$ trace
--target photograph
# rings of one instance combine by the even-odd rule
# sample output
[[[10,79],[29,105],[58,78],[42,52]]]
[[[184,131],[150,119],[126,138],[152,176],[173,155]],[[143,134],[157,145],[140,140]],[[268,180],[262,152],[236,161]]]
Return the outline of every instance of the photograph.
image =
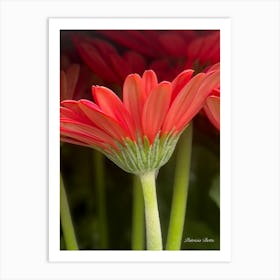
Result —
[[[22,1],[0,0],[0,136],[0,279],[66,280],[229,280],[238,279],[273,280],[280,279],[279,182],[279,114],[280,2],[276,0],[162,1],[155,0],[143,1],[58,0]]]
[[[78,30],[60,29],[60,56],[58,61],[60,68],[60,250],[168,250],[179,251],[220,250],[220,96],[224,96],[220,92],[220,29],[129,29],[129,24],[126,29],[82,29]]]

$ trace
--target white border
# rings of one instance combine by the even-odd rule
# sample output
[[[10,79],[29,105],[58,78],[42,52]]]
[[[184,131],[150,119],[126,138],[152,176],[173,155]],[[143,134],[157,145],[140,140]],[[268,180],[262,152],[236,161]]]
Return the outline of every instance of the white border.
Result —
[[[61,19],[52,18],[49,21],[49,260],[53,262],[134,262],[138,261],[153,262],[227,262],[231,261],[231,139],[231,82],[230,84],[231,76],[231,30],[229,18],[210,18],[212,19],[201,18],[130,18]],[[59,95],[59,80],[60,30],[77,30],[118,29],[128,29],[133,29],[172,29],[209,30],[216,29],[221,31],[221,86],[222,90],[221,107],[221,201],[221,220],[220,251],[205,250],[193,251],[189,250],[179,251],[101,251],[97,250],[87,251],[60,251],[60,243],[59,196]]]

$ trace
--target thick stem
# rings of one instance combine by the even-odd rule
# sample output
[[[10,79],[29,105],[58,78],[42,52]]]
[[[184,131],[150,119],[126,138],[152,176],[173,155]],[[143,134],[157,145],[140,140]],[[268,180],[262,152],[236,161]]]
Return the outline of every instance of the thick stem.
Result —
[[[139,175],[142,186],[144,199],[145,209],[146,230],[147,242],[147,250],[162,250],[162,239],[160,222],[158,209],[157,200],[155,180],[155,171],[152,171]]]
[[[135,250],[144,250],[145,235],[144,228],[145,230],[144,209],[144,204],[143,193],[141,188],[141,184],[138,177],[134,175],[133,178],[133,198],[132,229],[132,249]]]
[[[97,199],[98,217],[99,234],[100,238],[100,248],[103,249],[107,249],[108,247],[108,230],[107,221],[106,200],[105,188],[104,177],[104,157],[101,153],[97,151],[93,151],[94,167],[94,173],[96,192]]]
[[[192,141],[192,124],[190,124],[184,132],[181,137],[178,143],[176,165],[174,182],[173,195],[168,233],[166,249],[169,250],[180,250],[185,219],[186,207],[187,203],[190,168],[191,159]]]
[[[77,242],[73,225],[72,221],[69,207],[66,193],[63,181],[61,174],[60,175],[60,213],[62,229],[65,242],[67,250],[79,250]]]

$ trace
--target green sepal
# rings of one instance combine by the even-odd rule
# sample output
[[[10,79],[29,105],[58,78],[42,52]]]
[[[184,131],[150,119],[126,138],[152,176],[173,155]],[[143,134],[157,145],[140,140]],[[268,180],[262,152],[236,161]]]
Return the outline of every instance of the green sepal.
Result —
[[[179,138],[180,134],[175,134],[171,133],[167,135],[162,135],[158,134],[151,145],[146,135],[142,138],[138,136],[136,141],[134,141],[129,138],[124,139],[122,143],[116,143],[117,149],[110,148],[103,152],[108,158],[125,171],[129,173],[137,174],[137,175],[141,174],[158,169],[162,166],[168,161],[172,154]]]

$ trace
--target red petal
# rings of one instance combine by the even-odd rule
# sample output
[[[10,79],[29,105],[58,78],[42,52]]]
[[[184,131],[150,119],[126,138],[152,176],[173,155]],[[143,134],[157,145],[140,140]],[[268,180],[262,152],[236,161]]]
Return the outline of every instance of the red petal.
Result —
[[[106,145],[104,143],[100,142],[86,134],[79,132],[73,131],[70,129],[66,129],[62,127],[60,129],[60,133],[62,137],[69,137],[75,141],[81,142],[84,143],[89,146],[94,147],[98,147],[102,149],[106,149]]]
[[[107,115],[113,118],[118,122],[120,123],[122,127],[126,129],[132,139],[135,139],[136,129],[131,117],[124,105],[115,93],[109,89],[105,87],[97,86],[93,86],[92,89],[93,96],[96,102],[103,112]]]
[[[74,94],[76,86],[78,81],[80,70],[80,66],[77,64],[73,64],[67,69],[66,73],[67,81],[67,99],[73,99]]]
[[[90,70],[86,64],[82,64],[84,65],[81,65],[79,77],[77,84],[75,88],[75,91],[72,99],[74,100],[78,100],[82,98],[89,99],[90,99],[90,89],[94,79],[94,73]]]
[[[154,71],[152,70],[148,70],[144,72],[142,78],[142,83],[144,91],[144,100],[146,100],[146,99],[154,88],[158,85],[158,82],[157,77]]]
[[[115,48],[111,44],[106,41],[99,39],[88,37],[87,36],[85,40],[93,46],[98,50],[102,57],[106,57],[107,55],[114,54],[118,54],[118,53]]]
[[[94,124],[99,128],[104,131],[108,134],[112,136],[115,140],[122,141],[123,138],[128,137],[129,137],[129,135],[125,129],[125,128],[121,127],[121,124],[111,117],[105,114],[99,109],[97,105],[90,101],[88,100],[82,99],[80,100],[79,101],[79,106],[81,109]]]
[[[205,37],[203,46],[204,46],[203,50],[201,52],[200,57],[201,57],[203,62],[209,62],[214,63],[220,60],[220,36],[219,31],[216,32],[211,34]]]
[[[220,97],[220,87],[217,87],[216,89],[215,87],[211,93],[211,95],[217,96]]]
[[[206,74],[205,78],[201,84],[198,90],[194,90],[193,99],[190,104],[186,103],[186,107],[190,109],[185,113],[180,121],[177,126],[178,130],[179,130],[183,129],[186,124],[201,110],[203,105],[204,105],[205,100],[213,90],[213,89],[219,85],[220,81],[220,71],[217,71]]]
[[[177,96],[178,94],[189,81],[191,78],[193,74],[194,70],[189,69],[180,73],[172,82],[172,89],[171,104]]]
[[[99,32],[112,39],[113,41],[118,43],[128,48],[136,51],[145,55],[152,57],[157,57],[159,53],[161,51],[158,47],[157,49],[157,44],[152,41],[155,37],[149,38],[147,36],[149,31],[145,31],[145,33],[142,32],[137,30],[130,30],[126,32],[125,32],[121,30],[101,30],[103,31],[99,31]]]
[[[160,59],[154,60],[149,66],[150,69],[154,70],[157,75],[159,81],[169,81],[173,79],[179,74],[181,70],[178,70],[180,66],[178,66],[172,65],[170,60],[166,58],[162,58]]]
[[[141,119],[142,111],[144,100],[144,90],[142,85],[142,81],[139,75],[137,74],[132,74],[126,77],[123,88],[123,101],[126,108],[132,117],[136,126],[137,130],[142,131],[141,126]]]
[[[115,74],[118,78],[119,83],[122,84],[127,75],[132,72],[131,71],[130,66],[128,65],[124,58],[123,58],[117,54],[110,54],[112,55],[107,55],[108,61],[112,67],[112,69]]]
[[[148,57],[149,56],[148,52],[150,53],[153,58],[154,58],[165,55],[159,42],[158,37],[159,31],[149,30],[142,31],[132,30],[128,30],[127,32],[131,35],[132,35],[134,41],[136,40],[139,46],[140,47],[139,52],[144,54],[146,52]]]
[[[194,60],[198,60],[200,64],[205,64],[203,63],[209,62],[216,63],[214,62],[219,61],[220,53],[220,44],[219,39],[220,35],[218,30],[218,32],[212,33],[209,35],[204,36],[200,37],[193,41],[192,42],[189,46],[187,53],[188,53],[188,57],[192,58]]]
[[[172,104],[167,114],[163,127],[163,132],[167,133],[171,131],[174,129],[178,130],[178,126],[182,126],[180,125],[185,122],[185,117],[191,109],[190,106],[191,105],[194,98],[197,93],[202,81],[204,80],[206,74],[202,73],[201,73],[192,78],[191,80],[180,92]]]
[[[83,118],[80,117],[77,113],[72,110],[65,107],[60,107],[60,118],[67,118],[75,120],[82,122],[83,122]]]
[[[143,111],[142,120],[143,134],[147,136],[151,143],[153,143],[155,137],[160,130],[165,117],[168,110],[171,98],[171,83],[167,82],[161,82],[151,93],[148,98],[144,106]]]
[[[99,53],[97,49],[93,46],[88,43],[84,42],[81,42],[77,44],[77,49],[83,60],[89,67],[94,72],[103,79],[110,82],[118,82],[119,80],[116,76],[111,69],[111,68],[103,58]]]
[[[133,73],[137,73],[142,75],[142,74],[146,68],[146,62],[143,56],[133,51],[127,51],[123,56],[123,57],[129,66],[130,66],[132,74]]]
[[[78,116],[78,120],[80,120],[81,119],[83,123],[92,124],[92,122],[80,108],[79,105],[78,101],[72,100],[65,100],[61,102],[61,105],[70,110]]]
[[[67,99],[67,80],[66,75],[64,71],[60,71],[60,99],[61,101]]]
[[[61,136],[60,139],[61,142],[64,142],[77,145],[84,146],[88,147],[89,145],[87,143],[74,139],[70,137],[65,136]]]
[[[216,71],[220,70],[220,63],[217,63],[215,64],[210,67],[209,68],[207,71],[207,72]]]
[[[64,130],[70,131],[74,133],[81,133],[89,138],[90,138],[95,141],[102,143],[107,143],[110,145],[115,147],[114,139],[106,133],[98,128],[70,119],[66,118],[61,118],[60,120],[60,124],[61,128],[66,129]]]
[[[214,126],[219,130],[220,130],[220,98],[216,96],[209,96],[206,100],[205,107],[204,105],[204,110],[207,116]]]
[[[64,71],[68,68],[71,64],[70,60],[67,54],[65,53],[66,54],[61,54],[60,59],[60,69]]]
[[[195,57],[197,60],[199,57],[199,55],[203,45],[203,39],[204,38],[201,37],[197,38],[198,39],[192,41],[188,47],[187,52],[187,56],[193,59],[194,61]]]
[[[162,34],[159,36],[159,40],[162,46],[169,55],[176,56],[185,56],[186,52],[187,45],[183,38],[176,34],[169,32],[168,33]]]

